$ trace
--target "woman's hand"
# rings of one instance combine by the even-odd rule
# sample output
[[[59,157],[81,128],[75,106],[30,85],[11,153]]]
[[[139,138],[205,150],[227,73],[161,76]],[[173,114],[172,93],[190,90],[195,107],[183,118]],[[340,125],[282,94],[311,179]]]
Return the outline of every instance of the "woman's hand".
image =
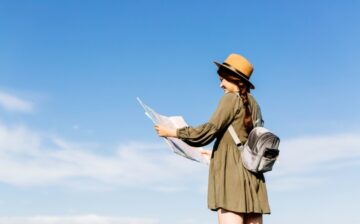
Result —
[[[156,128],[157,134],[161,137],[176,137],[176,129],[173,129],[167,128],[161,125],[155,125],[155,130]]]

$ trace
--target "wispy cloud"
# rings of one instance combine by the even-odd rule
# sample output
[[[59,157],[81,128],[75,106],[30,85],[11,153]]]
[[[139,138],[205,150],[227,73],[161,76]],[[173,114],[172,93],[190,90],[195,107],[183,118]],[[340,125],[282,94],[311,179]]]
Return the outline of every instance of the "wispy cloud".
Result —
[[[0,223],[13,224],[70,224],[155,224],[160,222],[154,219],[138,218],[117,217],[103,216],[94,215],[90,214],[90,215],[65,216],[41,216],[19,217],[0,217]]]
[[[206,178],[207,167],[176,156],[167,149],[165,144],[159,143],[148,143],[132,142],[120,145],[108,154],[101,153],[101,146],[95,144],[73,143],[55,136],[48,136],[37,133],[23,126],[9,126],[0,124],[0,181],[10,184],[23,186],[34,185],[44,185],[59,184],[80,187],[85,187],[89,186],[88,182],[92,182],[91,186],[101,187],[132,186],[138,186],[150,188],[160,191],[177,191],[186,189],[188,183],[192,181],[201,185],[197,179],[204,182]]]
[[[17,98],[19,97],[14,96],[2,91],[0,91],[0,106],[9,111],[24,112],[32,112],[33,110],[33,104],[30,102],[23,99]]]
[[[112,150],[104,150],[101,144],[70,142],[58,136],[46,135],[34,131],[24,126],[11,126],[0,123],[0,181],[17,186],[44,186],[54,184],[79,188],[110,189],[121,186],[148,188],[159,191],[166,192],[182,191],[190,188],[202,193],[206,184],[208,167],[179,157],[170,152],[163,142],[155,143],[129,142],[120,145]],[[281,191],[286,190],[310,187],[327,183],[327,178],[323,175],[319,176],[319,171],[328,172],[332,169],[342,169],[346,166],[355,166],[360,165],[360,133],[325,136],[304,137],[284,140],[281,144],[280,163],[275,165],[274,170],[266,175],[272,188]]]
[[[278,164],[275,164],[274,170],[268,174],[275,189],[280,190],[285,190],[303,188],[324,184],[328,181],[324,175],[318,176],[335,169],[342,169],[347,166],[356,166],[360,165],[360,133],[352,133],[350,134],[341,134],[325,136],[303,137],[284,140],[281,144],[281,153]]]
[[[291,173],[302,173],[316,169],[335,166],[344,161],[347,161],[353,159],[360,159],[360,134],[356,133],[351,134],[340,134],[328,136],[324,136],[304,137],[285,140],[281,145],[281,153],[279,166],[276,172],[277,175],[283,175]]]

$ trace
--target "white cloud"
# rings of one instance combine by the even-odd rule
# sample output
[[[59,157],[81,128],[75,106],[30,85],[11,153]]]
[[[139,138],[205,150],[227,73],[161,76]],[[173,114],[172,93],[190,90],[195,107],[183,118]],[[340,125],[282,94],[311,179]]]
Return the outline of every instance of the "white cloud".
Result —
[[[90,215],[65,216],[41,216],[19,217],[0,217],[0,224],[154,224],[159,223],[158,220],[153,219],[139,218],[116,217],[102,216],[95,215],[90,214]]]
[[[356,166],[360,165],[360,134],[356,133],[350,134],[341,134],[325,136],[304,137],[285,140],[280,144],[280,152],[279,163],[275,165],[273,170],[268,174],[272,187],[277,190],[286,190],[304,188],[321,185],[327,182],[326,178],[323,174],[332,170],[344,168],[344,166]]]
[[[99,144],[79,143],[69,142],[57,136],[50,136],[37,133],[24,126],[9,126],[0,123],[0,181],[6,183],[18,186],[45,186],[54,184],[92,190],[105,189],[111,189],[121,186],[148,188],[158,191],[167,192],[181,191],[189,189],[197,189],[200,193],[206,184],[208,167],[182,158],[170,152],[165,143],[152,143],[130,142],[119,146],[111,152],[106,154],[101,152],[105,150]],[[360,134],[354,133],[352,134],[341,134],[330,136],[320,136],[289,139],[282,141],[280,148],[281,152],[279,164],[275,165],[274,170],[266,175],[271,188],[277,190],[297,189],[321,185],[327,182],[327,178],[318,171],[328,172],[332,169],[342,169],[346,166],[360,166]]]
[[[118,186],[133,186],[151,188],[155,190],[168,192],[186,189],[186,183],[193,181],[197,183],[206,181],[208,167],[179,157],[170,152],[164,144],[153,144],[134,142],[119,146],[113,153],[105,155],[97,152],[102,150],[98,145],[92,144],[71,143],[58,137],[41,135],[23,126],[10,127],[0,123],[0,181],[10,184],[19,186],[60,184],[75,187],[86,188],[90,186],[97,189],[103,187],[110,188]]]
[[[286,140],[281,144],[281,152],[279,166],[276,167],[277,175],[282,175],[292,173],[301,173],[314,170],[323,167],[335,166],[344,161],[356,158],[360,160],[360,134],[341,134],[329,136],[321,136],[297,138]]]
[[[33,110],[33,105],[32,103],[14,96],[7,93],[3,92],[0,91],[0,106],[9,111],[26,112],[32,112]]]

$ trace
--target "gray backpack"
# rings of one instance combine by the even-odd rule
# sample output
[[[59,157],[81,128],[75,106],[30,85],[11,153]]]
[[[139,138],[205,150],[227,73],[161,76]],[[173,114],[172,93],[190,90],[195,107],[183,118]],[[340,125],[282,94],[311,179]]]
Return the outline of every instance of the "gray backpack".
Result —
[[[267,129],[263,127],[263,122],[260,109],[258,105],[256,105],[258,108],[258,112],[257,117],[253,117],[253,123],[254,127],[250,133],[247,140],[244,145],[241,143],[232,125],[229,126],[228,129],[233,139],[241,154],[241,159],[244,167],[250,171],[257,173],[263,173],[271,170],[279,154],[279,146],[280,140],[278,136],[277,136]]]

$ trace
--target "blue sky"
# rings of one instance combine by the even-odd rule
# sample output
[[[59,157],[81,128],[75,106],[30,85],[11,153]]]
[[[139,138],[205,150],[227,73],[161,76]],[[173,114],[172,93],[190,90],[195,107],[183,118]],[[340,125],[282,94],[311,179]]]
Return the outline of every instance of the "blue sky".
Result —
[[[163,141],[156,135],[152,124],[136,101],[136,96],[163,115],[182,115],[190,125],[195,126],[206,122],[216,107],[222,93],[213,61],[223,61],[229,53],[241,53],[253,63],[255,69],[251,79],[257,88],[253,92],[262,109],[266,126],[280,135],[282,141],[280,162],[273,172],[266,175],[272,214],[265,217],[265,223],[304,223],[323,222],[332,223],[360,221],[356,215],[360,195],[358,173],[360,166],[360,112],[359,95],[360,69],[358,65],[360,54],[359,1],[303,1],[299,2],[279,1],[264,2],[244,1],[0,1],[0,193],[0,223],[44,224],[65,223],[137,224],[150,223],[216,223],[216,214],[208,211],[206,201],[207,167],[181,158],[171,153]]]

